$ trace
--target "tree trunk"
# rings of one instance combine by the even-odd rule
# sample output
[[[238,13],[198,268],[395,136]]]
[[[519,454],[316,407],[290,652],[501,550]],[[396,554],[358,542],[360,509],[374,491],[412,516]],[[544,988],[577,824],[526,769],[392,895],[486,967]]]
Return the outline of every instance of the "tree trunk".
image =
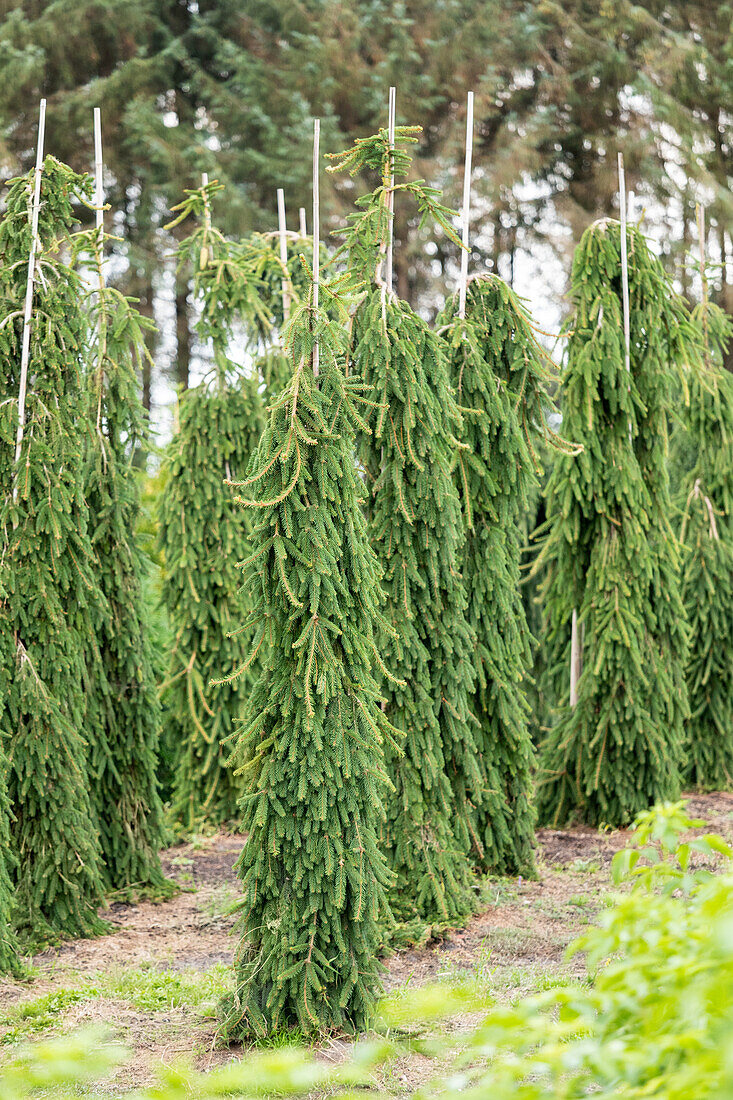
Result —
[[[175,307],[177,348],[175,370],[176,385],[179,393],[187,389],[189,384],[189,376],[191,345],[191,338],[189,322],[188,289],[188,281],[185,277],[177,278],[176,286]]]

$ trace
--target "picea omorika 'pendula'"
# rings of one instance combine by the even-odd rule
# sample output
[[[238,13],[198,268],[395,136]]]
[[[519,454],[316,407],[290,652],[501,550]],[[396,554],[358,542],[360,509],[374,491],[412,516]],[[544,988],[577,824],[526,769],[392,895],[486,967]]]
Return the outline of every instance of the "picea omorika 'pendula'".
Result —
[[[297,1025],[307,1033],[331,1029],[360,1031],[368,1025],[380,985],[381,965],[375,957],[389,918],[385,891],[391,877],[376,840],[387,783],[383,759],[384,745],[393,735],[382,709],[373,669],[386,671],[377,639],[391,632],[380,611],[379,567],[368,542],[362,510],[362,485],[354,463],[354,429],[361,424],[362,384],[353,374],[343,375],[340,341],[345,327],[304,305],[295,307],[288,334],[293,366],[291,381],[271,405],[264,433],[242,484],[242,502],[255,520],[244,580],[253,606],[244,630],[255,630],[250,655],[238,672],[243,675],[267,641],[261,673],[252,691],[233,753],[242,787],[242,828],[249,836],[237,866],[243,889],[234,991],[220,1006],[224,1034],[234,1038],[265,1035],[279,1027]],[[320,374],[313,376],[314,340],[320,341]]]
[[[544,587],[549,672],[560,717],[541,749],[538,804],[541,821],[561,824],[575,818],[590,824],[626,825],[642,810],[679,795],[687,700],[685,677],[687,630],[681,596],[679,543],[673,529],[667,467],[667,423],[676,378],[684,375],[688,362],[698,354],[696,332],[660,263],[637,228],[628,229],[630,316],[630,369],[626,368],[622,298],[620,225],[606,219],[591,226],[584,234],[574,256],[571,289],[573,305],[562,394],[563,433],[585,448],[579,456],[557,456],[548,482],[546,531],[540,557],[548,569]],[[568,704],[571,619],[577,609],[583,663],[575,708]]]
[[[346,245],[351,276],[369,287],[354,316],[351,362],[370,389],[370,432],[361,432],[359,454],[366,472],[368,492],[366,507],[370,540],[383,567],[388,617],[399,638],[392,667],[402,683],[385,681],[386,716],[404,735],[404,754],[387,751],[387,768],[395,790],[388,795],[382,846],[397,880],[391,896],[394,913],[404,927],[401,938],[419,937],[432,926],[463,923],[474,907],[476,895],[469,858],[475,809],[488,798],[487,779],[477,742],[480,726],[468,710],[474,683],[474,638],[467,619],[467,600],[458,560],[463,533],[460,503],[451,471],[460,419],[450,384],[444,343],[407,304],[397,299],[382,282],[389,217],[387,202],[392,167],[397,181],[405,177],[410,159],[401,148],[390,149],[385,130],[337,157],[338,166],[354,172],[370,167],[381,172],[382,185],[359,201],[361,210],[350,217]],[[437,201],[437,193],[419,184],[397,184],[446,225],[448,213]],[[412,127],[397,130],[397,143],[413,138]]]
[[[11,182],[0,233],[0,313],[7,319],[0,329],[0,480],[3,487],[0,514],[2,597],[0,604],[0,694],[4,699],[1,730],[10,758],[8,788],[11,806],[18,921],[38,938],[94,934],[104,927],[96,915],[102,891],[98,834],[90,799],[89,754],[96,730],[87,726],[86,692],[89,688],[90,664],[98,658],[96,631],[103,605],[90,538],[88,506],[84,496],[85,455],[89,445],[89,396],[83,376],[88,327],[79,272],[62,261],[58,246],[67,244],[74,221],[72,202],[79,193],[89,202],[89,183],[48,156],[42,174],[36,285],[33,305],[25,426],[19,463],[15,463],[22,325],[31,230],[28,214],[33,175]]]
[[[213,183],[190,193],[178,209],[177,222],[193,214],[200,224],[179,247],[180,260],[194,264],[196,292],[202,306],[198,332],[213,354],[213,369],[200,384],[180,396],[179,429],[168,448],[165,467],[166,482],[160,505],[160,540],[164,555],[163,597],[173,629],[173,647],[162,697],[167,707],[166,744],[176,746],[172,806],[175,816],[189,829],[203,822],[218,824],[235,819],[241,788],[227,762],[229,751],[225,742],[231,736],[253,682],[251,675],[214,684],[245,663],[250,639],[236,629],[246,612],[246,594],[241,592],[241,574],[238,564],[248,555],[250,523],[238,513],[228,481],[242,476],[262,428],[262,405],[256,377],[244,377],[227,356],[234,323],[252,317],[258,308],[249,264],[243,250],[210,225],[209,202],[218,189]]]

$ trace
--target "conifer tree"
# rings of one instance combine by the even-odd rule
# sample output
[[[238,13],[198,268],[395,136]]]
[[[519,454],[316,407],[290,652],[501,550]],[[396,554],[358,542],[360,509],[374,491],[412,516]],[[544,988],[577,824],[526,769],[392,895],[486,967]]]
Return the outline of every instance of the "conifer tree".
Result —
[[[561,718],[546,739],[541,752],[538,806],[541,820],[561,824],[575,817],[591,824],[625,825],[641,810],[679,795],[687,700],[684,676],[688,634],[680,591],[680,547],[672,529],[667,467],[667,420],[676,381],[697,352],[695,330],[661,266],[637,229],[629,227],[630,369],[626,369],[622,301],[619,223],[605,219],[586,230],[574,256],[571,291],[574,306],[563,390],[563,432],[585,448],[578,457],[558,456],[550,478],[547,496],[547,531],[540,558],[547,566],[545,597],[550,674]],[[576,707],[568,706],[570,624],[575,607],[584,641]]]
[[[465,319],[459,317],[457,297],[451,300],[438,323],[449,347],[451,378],[463,415],[462,450],[457,451],[456,476],[467,533],[459,559],[468,597],[468,618],[475,637],[476,690],[469,706],[480,722],[478,745],[489,779],[489,795],[472,810],[474,857],[481,869],[497,874],[526,874],[534,868],[533,750],[528,723],[528,706],[524,684],[531,668],[532,642],[519,587],[522,542],[521,515],[527,509],[539,462],[532,438],[553,439],[546,422],[548,372],[522,303],[499,277],[490,275],[471,280],[467,287]]]
[[[307,1033],[331,1029],[359,1031],[369,1024],[382,968],[376,957],[384,925],[390,923],[384,890],[390,875],[378,848],[377,833],[386,782],[382,750],[393,734],[380,706],[373,668],[385,670],[376,632],[391,633],[380,612],[379,568],[369,545],[361,508],[362,486],[353,461],[354,429],[363,424],[359,411],[363,386],[356,376],[342,373],[343,318],[335,325],[309,305],[297,306],[286,335],[293,362],[292,380],[270,406],[267,423],[244,482],[242,503],[256,513],[244,582],[254,601],[244,630],[255,629],[250,656],[236,675],[242,674],[266,643],[268,650],[237,736],[233,760],[245,783],[242,828],[250,836],[237,865],[243,888],[235,993],[221,1004],[224,1033],[231,1038],[265,1035],[278,1027],[296,1025]],[[320,374],[314,375],[314,342],[320,343]]]
[[[407,936],[425,934],[425,927],[463,922],[475,905],[474,883],[468,856],[474,812],[490,795],[476,739],[478,724],[468,709],[474,681],[474,639],[466,617],[467,600],[457,560],[463,535],[459,497],[451,473],[460,419],[449,381],[444,344],[419,316],[380,283],[388,222],[387,201],[392,161],[396,179],[404,178],[410,161],[402,149],[392,153],[385,130],[375,137],[361,140],[339,158],[339,165],[355,172],[364,167],[379,169],[383,184],[359,202],[363,209],[352,218],[347,243],[351,276],[370,285],[356,315],[351,356],[354,368],[371,390],[370,433],[362,432],[360,453],[370,483],[367,510],[370,539],[384,570],[383,586],[388,598],[387,615],[399,638],[392,669],[403,683],[385,682],[386,717],[405,737],[404,756],[387,748],[387,769],[396,790],[387,797],[387,818],[381,844],[396,878],[391,904]],[[397,184],[397,189],[413,193],[422,210],[447,224],[447,212],[437,201],[437,193],[420,184]],[[413,128],[398,129],[397,140],[412,140]]]
[[[162,809],[157,788],[156,769],[161,716],[142,589],[145,562],[134,536],[140,506],[139,487],[131,465],[136,446],[146,433],[145,416],[139,394],[138,370],[148,354],[143,333],[153,324],[138,313],[132,301],[104,282],[102,264],[105,237],[101,228],[88,235],[88,250],[99,281],[90,298],[89,313],[93,333],[87,364],[93,426],[86,475],[86,495],[89,508],[95,569],[106,602],[97,630],[98,655],[88,698],[88,729],[94,733],[89,747],[90,792],[100,836],[103,881],[107,890],[133,896],[141,890],[158,894],[169,892],[157,854],[164,843]]]
[[[179,430],[169,446],[166,462],[167,480],[160,504],[160,538],[165,557],[163,595],[175,639],[163,695],[167,703],[167,743],[177,748],[172,810],[188,829],[203,821],[216,825],[235,818],[240,786],[226,763],[228,751],[222,742],[230,736],[252,683],[251,675],[214,684],[245,663],[249,640],[240,632],[229,638],[244,614],[237,563],[247,556],[248,526],[238,515],[228,481],[242,476],[261,429],[262,415],[257,376],[245,377],[228,356],[232,325],[237,318],[256,316],[260,307],[240,249],[210,225],[209,202],[218,187],[214,183],[191,193],[178,209],[178,222],[192,214],[200,219],[199,227],[179,246],[181,257],[193,259],[202,310],[199,328],[202,338],[210,342],[214,361],[213,373],[180,398]]]
[[[12,843],[17,857],[16,886],[18,923],[38,938],[92,935],[105,927],[96,914],[101,895],[98,837],[89,795],[88,752],[85,695],[89,688],[89,653],[94,651],[102,597],[95,576],[83,475],[89,420],[83,370],[88,321],[81,307],[84,296],[77,271],[60,260],[59,246],[68,240],[73,220],[72,198],[80,192],[88,197],[88,183],[48,156],[42,174],[37,281],[33,309],[24,436],[19,461],[14,463],[18,408],[20,351],[31,227],[28,219],[32,176],[12,181],[0,233],[0,428],[0,482],[3,487],[0,526],[3,595],[0,605],[0,696],[4,696],[1,733],[8,746],[10,765],[8,791],[13,814]]]
[[[11,873],[14,869],[11,852],[11,837],[10,833],[11,811],[7,793],[8,762],[4,747],[0,741],[0,974],[19,974],[21,970],[16,939],[12,927],[13,890],[11,879]],[[4,704],[4,697],[0,694],[0,709]],[[0,600],[3,595],[0,576]]]
[[[687,726],[684,782],[703,789],[729,788],[733,782],[733,376],[722,367],[733,328],[726,314],[707,300],[707,281],[703,271],[704,298],[693,314],[693,320],[700,323],[704,341],[704,370],[691,376],[689,405],[685,417],[685,432],[695,459],[683,483],[681,505],[683,512],[681,539],[686,550],[683,575],[683,595],[690,628],[690,643],[687,678],[691,714]]]

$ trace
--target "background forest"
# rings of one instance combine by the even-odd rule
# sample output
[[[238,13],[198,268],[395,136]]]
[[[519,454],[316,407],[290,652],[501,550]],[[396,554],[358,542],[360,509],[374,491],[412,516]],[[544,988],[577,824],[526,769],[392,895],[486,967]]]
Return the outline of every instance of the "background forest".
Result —
[[[706,206],[712,298],[733,314],[733,278],[725,263],[730,256],[733,72],[732,6],[718,2],[576,0],[500,3],[494,0],[144,0],[29,0],[5,4],[0,33],[0,174],[6,179],[32,166],[39,97],[48,97],[48,132],[55,154],[81,172],[92,164],[91,106],[101,106],[107,154],[105,188],[114,218],[117,284],[159,322],[141,378],[143,402],[164,429],[173,386],[186,387],[200,375],[191,271],[172,255],[187,227],[166,231],[170,207],[207,172],[226,186],[226,200],[215,210],[220,229],[237,236],[276,228],[276,188],[284,188],[292,227],[296,209],[310,204],[311,117],[322,117],[323,149],[336,151],[385,124],[387,86],[397,84],[398,121],[423,123],[412,174],[444,189],[449,206],[459,207],[466,91],[475,91],[476,142],[472,216],[473,270],[495,270],[528,300],[540,323],[558,331],[573,248],[590,221],[617,212],[616,151],[623,150],[638,217],[685,295],[695,301],[701,290],[681,261],[695,239],[695,201]],[[444,236],[425,242],[414,209],[398,199],[395,214],[395,288],[402,299],[430,315],[439,304],[435,286],[457,276],[457,246]],[[359,182],[336,174],[323,179],[322,212],[324,236],[349,210]]]

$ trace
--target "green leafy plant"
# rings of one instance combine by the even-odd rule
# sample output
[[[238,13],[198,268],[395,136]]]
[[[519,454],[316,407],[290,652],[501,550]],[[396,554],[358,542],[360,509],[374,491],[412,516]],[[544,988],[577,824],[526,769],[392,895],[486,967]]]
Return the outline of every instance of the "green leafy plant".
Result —
[[[12,811],[11,834],[18,867],[14,870],[18,924],[36,939],[91,935],[106,927],[96,915],[102,892],[98,835],[89,793],[89,748],[97,733],[86,725],[90,670],[98,655],[98,625],[103,609],[92,545],[83,474],[89,442],[88,392],[82,379],[89,333],[78,270],[62,261],[61,248],[69,244],[75,198],[88,199],[88,182],[49,156],[42,174],[37,283],[33,307],[25,428],[19,462],[14,462],[18,409],[20,351],[31,229],[29,215],[32,175],[12,181],[0,233],[0,385],[0,557],[2,572],[0,612],[0,733],[10,752],[8,791]]]
[[[548,684],[559,719],[541,748],[538,805],[541,821],[559,824],[575,817],[592,824],[624,825],[647,806],[679,795],[687,705],[685,678],[687,633],[680,589],[680,551],[672,520],[667,467],[667,422],[675,387],[698,352],[697,330],[639,230],[629,227],[630,367],[625,362],[619,223],[607,220],[593,224],[584,234],[574,257],[571,292],[574,306],[563,385],[563,432],[585,448],[579,456],[558,455],[547,488],[547,522],[539,562],[547,569],[544,585]],[[568,706],[571,621],[574,608],[584,641],[576,707]]]

